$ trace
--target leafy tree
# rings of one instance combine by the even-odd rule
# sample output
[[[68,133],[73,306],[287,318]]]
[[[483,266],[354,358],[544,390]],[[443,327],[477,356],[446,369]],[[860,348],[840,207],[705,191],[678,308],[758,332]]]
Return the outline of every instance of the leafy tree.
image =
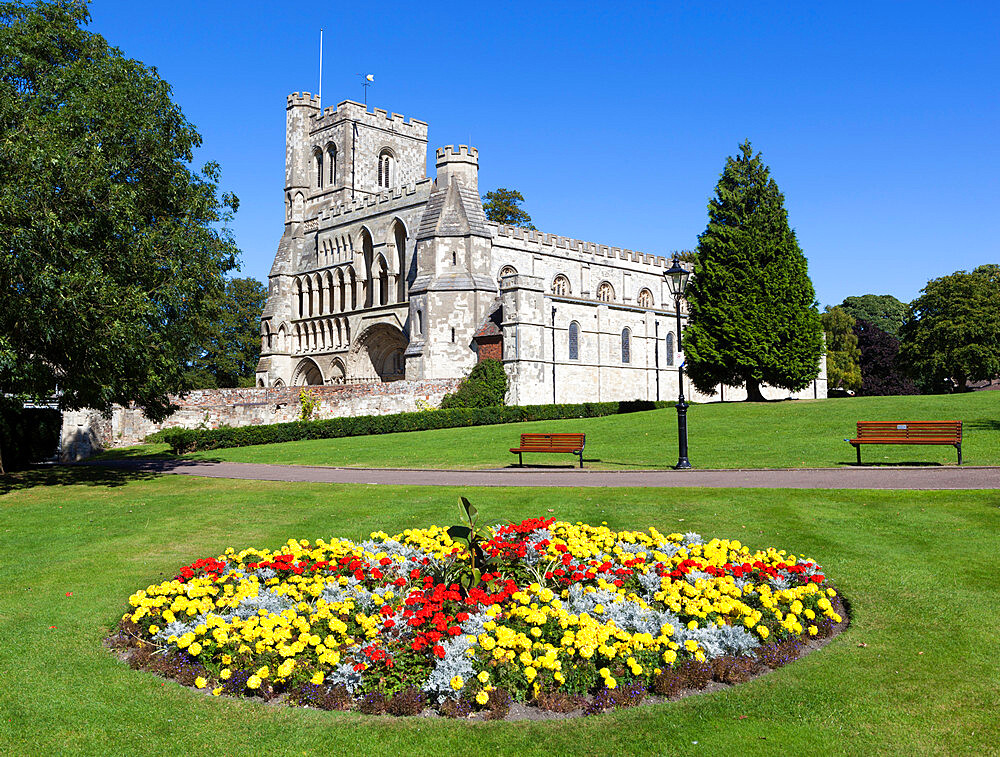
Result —
[[[891,295],[886,295],[864,294],[866,295],[846,297],[840,306],[843,310],[857,320],[865,320],[885,332],[898,338],[898,332],[908,313],[908,305]]]
[[[893,395],[910,395],[918,393],[916,385],[905,373],[899,363],[899,340],[866,320],[858,319],[853,328],[861,354],[860,365],[862,379],[861,394],[868,396]]]
[[[486,217],[491,222],[531,229],[535,229],[531,222],[530,216],[520,207],[520,203],[524,202],[524,198],[519,191],[502,188],[486,193],[483,198],[485,201],[483,206]]]
[[[82,28],[90,20],[86,0],[52,0],[48,2],[0,2],[0,390],[0,397],[56,397],[60,407],[110,409],[113,403],[136,403],[153,419],[162,419],[169,411],[168,393],[186,389],[184,371],[212,318],[212,311],[224,287],[224,274],[235,266],[238,250],[226,226],[239,202],[232,195],[217,196],[218,166],[210,163],[199,173],[188,168],[202,139],[171,99],[171,89],[153,69],[128,58],[101,37]]]
[[[699,236],[694,274],[688,288],[689,323],[682,342],[691,381],[703,392],[711,392],[718,384],[747,386],[748,400],[762,402],[761,383],[799,391],[817,376],[822,348],[822,327],[805,258],[788,221],[784,198],[758,153],[754,155],[749,141],[742,143],[738,156],[728,158],[710,205],[707,229]]]
[[[853,330],[856,320],[839,307],[828,308],[821,316],[826,342],[828,386],[858,391],[862,384],[862,375],[860,365],[861,352],[858,345],[858,339]]]
[[[971,272],[962,271],[929,281],[918,298],[910,304],[909,315],[900,332],[900,356],[911,374],[925,391],[939,391],[950,384],[963,392],[968,381],[989,380],[1000,375],[1000,265],[991,264],[978,267]]]
[[[469,408],[503,406],[508,388],[508,380],[501,361],[494,359],[486,358],[477,363],[472,369],[468,377],[463,380],[456,392],[444,396],[440,408]]]
[[[260,318],[267,296],[267,288],[254,278],[237,278],[228,281],[222,298],[218,305],[218,316],[211,324],[203,344],[203,352],[194,359],[188,372],[188,379],[192,386],[199,388],[250,386],[254,385],[254,375],[260,352]]]

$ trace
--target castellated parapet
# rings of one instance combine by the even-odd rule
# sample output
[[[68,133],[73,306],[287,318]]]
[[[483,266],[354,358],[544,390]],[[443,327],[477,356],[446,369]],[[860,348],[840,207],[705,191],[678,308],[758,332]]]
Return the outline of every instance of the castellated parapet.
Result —
[[[311,129],[314,133],[320,131],[343,121],[348,120],[374,128],[402,134],[427,141],[428,123],[414,118],[406,119],[402,114],[392,113],[380,108],[374,108],[370,111],[363,104],[349,100],[344,100],[335,107],[324,108],[321,113],[314,114]]]

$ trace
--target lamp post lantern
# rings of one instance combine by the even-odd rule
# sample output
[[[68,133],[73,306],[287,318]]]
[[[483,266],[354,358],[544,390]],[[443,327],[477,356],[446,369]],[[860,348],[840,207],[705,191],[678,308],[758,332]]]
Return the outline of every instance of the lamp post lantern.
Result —
[[[680,302],[685,292],[690,275],[690,271],[681,266],[678,258],[675,254],[671,267],[664,272],[664,277],[670,292],[674,299],[677,331],[677,352],[683,352],[681,332]],[[684,365],[683,360],[678,368],[679,384],[679,398],[676,406],[678,422],[679,459],[674,469],[687,469],[692,467],[688,459],[687,423],[686,414],[688,406],[685,400],[683,388],[684,378]]]

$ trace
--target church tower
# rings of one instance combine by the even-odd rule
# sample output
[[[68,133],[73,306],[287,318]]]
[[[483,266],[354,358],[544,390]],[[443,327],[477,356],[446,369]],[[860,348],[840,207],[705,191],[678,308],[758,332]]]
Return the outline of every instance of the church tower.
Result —
[[[421,220],[416,241],[416,276],[410,288],[410,341],[405,354],[407,379],[432,379],[466,374],[477,361],[472,337],[496,297],[496,284],[491,275],[492,234],[487,224],[478,189],[478,153],[475,148],[459,145],[440,148],[436,153],[437,176]]]

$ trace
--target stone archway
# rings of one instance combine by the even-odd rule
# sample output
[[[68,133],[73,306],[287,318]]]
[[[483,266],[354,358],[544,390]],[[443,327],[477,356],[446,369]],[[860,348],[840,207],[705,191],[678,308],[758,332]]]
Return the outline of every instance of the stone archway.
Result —
[[[293,374],[292,385],[299,386],[322,385],[324,382],[322,373],[317,363],[310,358],[304,358],[298,365]]]
[[[385,382],[404,379],[403,355],[407,344],[406,338],[398,328],[389,324],[381,323],[370,326],[356,339],[349,352],[350,376],[358,378],[368,378]]]

